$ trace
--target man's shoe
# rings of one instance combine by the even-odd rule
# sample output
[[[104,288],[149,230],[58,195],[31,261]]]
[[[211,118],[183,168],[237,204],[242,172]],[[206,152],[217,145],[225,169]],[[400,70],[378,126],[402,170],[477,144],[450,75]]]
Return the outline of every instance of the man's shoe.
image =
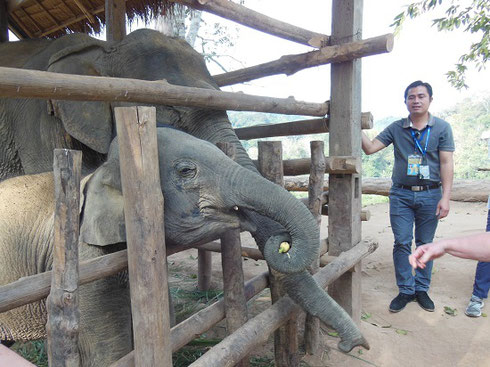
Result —
[[[406,304],[415,300],[415,295],[413,294],[408,294],[402,293],[400,292],[391,302],[389,307],[389,311],[395,313],[400,311],[405,308]]]
[[[433,302],[425,291],[416,291],[415,294],[416,299],[418,303],[423,309],[427,311],[432,312],[436,309]]]
[[[484,304],[483,299],[480,298],[474,295],[473,294],[468,305],[465,311],[465,314],[470,317],[478,317],[482,315],[481,309],[483,308]]]

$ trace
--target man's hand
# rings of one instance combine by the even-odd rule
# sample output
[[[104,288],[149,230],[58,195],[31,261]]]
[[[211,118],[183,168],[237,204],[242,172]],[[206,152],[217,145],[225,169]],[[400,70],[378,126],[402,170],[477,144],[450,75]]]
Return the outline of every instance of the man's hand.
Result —
[[[426,267],[426,263],[431,260],[442,256],[446,253],[445,248],[441,243],[431,243],[427,244],[418,246],[414,252],[409,257],[409,263],[414,269],[419,268],[423,269]]]
[[[443,197],[438,203],[436,211],[436,216],[440,219],[441,219],[447,216],[449,212],[450,208],[449,199],[447,199]]]

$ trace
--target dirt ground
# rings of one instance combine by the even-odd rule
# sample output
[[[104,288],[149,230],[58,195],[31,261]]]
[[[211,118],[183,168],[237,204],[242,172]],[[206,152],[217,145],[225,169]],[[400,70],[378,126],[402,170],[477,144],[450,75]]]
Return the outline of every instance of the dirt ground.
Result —
[[[338,338],[328,335],[324,329],[322,333],[323,353],[315,358],[305,356],[302,361],[313,367],[330,366],[433,366],[460,366],[483,367],[490,366],[490,320],[485,314],[479,318],[470,318],[464,315],[464,310],[471,295],[476,262],[457,258],[447,255],[435,261],[431,288],[429,293],[436,306],[435,312],[426,312],[415,302],[408,304],[404,310],[395,314],[388,312],[388,306],[391,300],[398,292],[395,281],[392,259],[393,236],[389,225],[388,204],[384,203],[367,207],[371,213],[370,221],[362,223],[363,238],[369,236],[379,241],[379,248],[362,262],[362,305],[363,317],[360,328],[372,347],[369,351],[356,348],[348,355],[343,354],[337,350]],[[451,202],[451,211],[449,216],[441,221],[436,234],[436,238],[451,237],[479,232],[485,230],[486,218],[486,203],[473,203]],[[195,274],[197,250],[190,250],[170,257],[170,268],[186,269]],[[249,279],[267,269],[263,261],[245,260],[244,264],[245,278]],[[213,254],[213,287],[219,287],[221,282],[220,254]],[[268,294],[263,294],[249,304],[251,317],[268,304]],[[271,357],[272,347],[270,342],[255,353]],[[324,217],[322,228],[322,237],[326,236],[328,219]],[[241,244],[251,246],[250,236],[245,235]],[[486,312],[490,313],[489,305]]]

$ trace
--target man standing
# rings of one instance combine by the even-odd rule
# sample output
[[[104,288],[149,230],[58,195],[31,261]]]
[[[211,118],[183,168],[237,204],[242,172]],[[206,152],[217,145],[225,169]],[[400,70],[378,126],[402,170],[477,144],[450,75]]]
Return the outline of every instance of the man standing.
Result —
[[[394,236],[393,260],[399,293],[391,302],[389,308],[390,312],[399,312],[410,302],[416,300],[423,309],[432,312],[436,308],[427,293],[431,282],[432,260],[422,269],[417,267],[414,277],[408,257],[411,253],[413,229],[415,223],[415,243],[417,247],[423,244],[432,242],[439,219],[446,217],[449,211],[449,203],[453,180],[453,162],[454,142],[451,127],[447,122],[431,115],[428,110],[432,99],[432,87],[427,82],[415,81],[406,88],[404,95],[405,103],[409,112],[408,118],[393,122],[372,141],[362,132],[362,149],[368,156],[393,143],[395,160],[392,176],[393,185],[390,191],[390,221]]]

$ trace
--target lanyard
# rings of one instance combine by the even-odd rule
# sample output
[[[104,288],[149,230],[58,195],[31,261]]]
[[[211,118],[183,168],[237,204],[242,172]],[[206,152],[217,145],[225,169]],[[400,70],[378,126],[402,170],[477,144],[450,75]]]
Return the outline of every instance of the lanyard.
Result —
[[[419,139],[416,138],[413,129],[411,129],[411,134],[413,138],[416,148],[418,148],[422,155],[423,156],[425,156],[427,150],[428,142],[429,140],[431,127],[429,126],[426,131],[427,131],[427,137],[425,143],[424,149],[422,150],[420,143],[423,139],[425,134],[425,131],[422,133]]]

